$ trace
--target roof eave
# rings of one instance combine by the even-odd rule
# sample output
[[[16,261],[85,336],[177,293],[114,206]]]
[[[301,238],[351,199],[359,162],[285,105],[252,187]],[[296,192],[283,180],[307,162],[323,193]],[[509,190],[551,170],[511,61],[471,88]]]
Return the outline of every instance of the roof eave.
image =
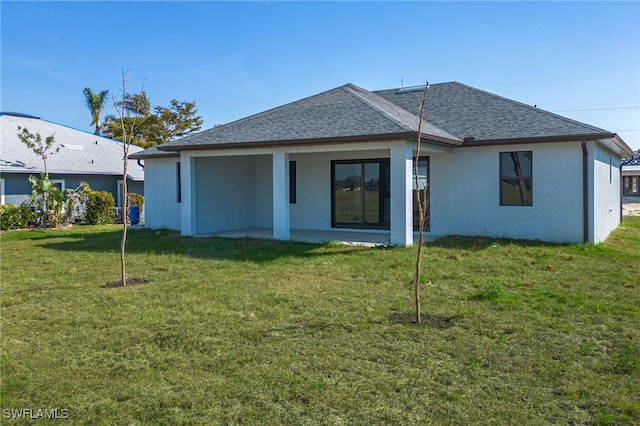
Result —
[[[417,139],[417,133],[412,131],[407,132],[403,132],[367,135],[361,135],[342,137],[332,137],[305,139],[281,140],[259,141],[240,142],[236,143],[198,144],[186,145],[158,146],[157,149],[165,152],[170,151],[195,150],[214,150],[279,147],[324,145],[354,143],[361,143],[402,139]],[[451,146],[458,146],[462,145],[462,140],[450,139],[432,135],[423,134],[422,139],[433,143]]]
[[[574,134],[568,135],[513,138],[493,139],[478,140],[471,138],[465,138],[462,147],[487,146],[496,145],[520,144],[537,143],[562,142],[567,142],[587,140],[612,139],[618,135],[608,132],[606,133]]]
[[[472,138],[466,138],[462,146],[463,147],[502,145],[519,144],[542,143],[563,142],[570,142],[586,140],[609,140],[617,147],[622,158],[633,157],[634,153],[632,149],[615,133],[609,132],[601,133],[575,134],[568,135],[548,136],[537,137],[519,138],[480,140],[476,140]]]

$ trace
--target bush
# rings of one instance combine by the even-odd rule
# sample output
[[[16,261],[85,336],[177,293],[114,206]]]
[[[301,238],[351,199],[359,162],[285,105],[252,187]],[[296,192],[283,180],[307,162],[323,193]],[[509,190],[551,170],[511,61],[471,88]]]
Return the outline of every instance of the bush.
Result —
[[[87,196],[86,205],[84,215],[84,219],[89,225],[104,224],[111,224],[115,223],[115,218],[114,211],[115,203],[112,193],[105,191],[88,191]]]
[[[28,207],[8,204],[6,205],[0,205],[0,229],[5,230],[27,228],[35,222],[36,218],[35,213]]]
[[[140,194],[136,193],[130,193],[128,194],[129,198],[129,205],[132,206],[139,206],[141,212],[143,210],[144,200],[144,196]]]

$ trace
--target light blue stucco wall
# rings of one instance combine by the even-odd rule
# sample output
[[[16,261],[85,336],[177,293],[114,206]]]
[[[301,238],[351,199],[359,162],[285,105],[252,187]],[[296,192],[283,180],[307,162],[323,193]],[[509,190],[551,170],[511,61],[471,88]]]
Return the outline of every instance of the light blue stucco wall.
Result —
[[[73,189],[78,187],[83,181],[88,183],[92,190],[99,191],[106,191],[111,192],[115,200],[117,200],[118,186],[117,181],[122,180],[122,176],[100,175],[88,175],[60,174],[52,173],[48,176],[50,180],[63,180],[65,188]],[[4,181],[4,194],[5,203],[19,205],[24,201],[28,199],[31,194],[31,185],[28,180],[30,174],[6,173],[0,176]],[[144,183],[141,181],[128,181],[129,192],[135,192],[144,195]]]

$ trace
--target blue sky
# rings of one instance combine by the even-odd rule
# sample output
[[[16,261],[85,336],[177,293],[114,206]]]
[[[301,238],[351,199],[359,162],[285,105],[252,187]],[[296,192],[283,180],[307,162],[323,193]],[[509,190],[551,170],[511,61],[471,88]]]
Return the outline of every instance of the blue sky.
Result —
[[[83,101],[83,87],[120,93],[122,68],[129,71],[128,89],[137,92],[143,83],[153,105],[168,105],[171,99],[195,101],[207,128],[349,83],[373,90],[430,83],[456,81],[616,132],[634,149],[640,149],[640,2],[186,2],[14,2],[0,1],[1,25],[1,110],[33,114],[54,122],[91,132],[91,117]],[[103,115],[114,113],[110,103]]]

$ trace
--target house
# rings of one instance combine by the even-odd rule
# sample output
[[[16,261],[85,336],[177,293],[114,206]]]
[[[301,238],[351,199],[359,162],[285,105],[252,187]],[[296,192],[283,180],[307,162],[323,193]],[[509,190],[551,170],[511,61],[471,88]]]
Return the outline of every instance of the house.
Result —
[[[51,135],[55,136],[55,142],[46,161],[50,180],[62,189],[78,187],[82,181],[87,182],[93,190],[112,192],[117,205],[122,205],[123,169],[123,148],[121,142],[47,121],[31,115],[4,112],[0,114],[1,139],[0,148],[0,182],[2,203],[19,205],[31,196],[31,185],[28,180],[29,176],[44,173],[43,160],[22,142],[18,136],[18,127],[27,129],[32,134],[39,133],[43,139]],[[144,167],[139,160],[128,160],[128,191],[143,194]],[[129,153],[143,151],[140,147],[130,146]]]
[[[623,185],[623,197],[636,197],[640,196],[640,150],[635,152],[635,157],[629,159],[623,163],[622,167]]]
[[[349,83],[337,88],[189,136],[134,155],[145,161],[146,222],[148,227],[180,230],[183,235],[262,235],[277,239],[311,239],[312,234],[330,240],[358,240],[362,238],[399,245],[411,245],[415,240],[413,159],[416,153],[419,99],[424,87],[369,91]],[[613,133],[455,82],[431,85],[427,93],[418,175],[420,185],[428,183],[430,204],[427,239],[450,235],[478,235],[576,243],[603,241],[621,221],[620,160],[633,154],[625,142]]]

